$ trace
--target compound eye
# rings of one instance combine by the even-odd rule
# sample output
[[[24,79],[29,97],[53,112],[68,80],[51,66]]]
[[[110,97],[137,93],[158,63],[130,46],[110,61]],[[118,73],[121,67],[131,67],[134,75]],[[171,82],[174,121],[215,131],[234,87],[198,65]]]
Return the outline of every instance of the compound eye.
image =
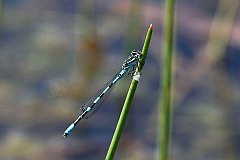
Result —
[[[136,56],[138,54],[136,50],[133,50],[131,54],[132,56]]]

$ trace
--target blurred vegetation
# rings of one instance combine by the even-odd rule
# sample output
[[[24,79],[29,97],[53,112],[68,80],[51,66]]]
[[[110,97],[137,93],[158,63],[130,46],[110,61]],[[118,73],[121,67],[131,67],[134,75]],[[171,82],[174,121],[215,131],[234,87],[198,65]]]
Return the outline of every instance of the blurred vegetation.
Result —
[[[116,159],[138,160],[153,159],[156,150],[158,94],[161,89],[161,67],[159,53],[162,34],[164,1],[68,1],[64,0],[40,1],[23,1],[2,1],[1,13],[0,62],[0,140],[0,159],[9,160],[55,159],[66,160],[85,159],[89,160],[104,159],[119,115],[119,108],[123,103],[122,99],[128,90],[124,88],[130,84],[130,77],[126,77],[117,86],[110,96],[94,116],[81,122],[71,137],[62,140],[61,135],[66,126],[77,116],[79,106],[116,73],[121,66],[122,62],[132,49],[140,49],[145,37],[145,29],[153,22],[154,32],[144,68],[137,93],[130,111],[131,124],[125,129],[119,145],[119,149],[115,156]],[[238,124],[239,120],[240,71],[239,54],[240,49],[239,0],[217,0],[209,1],[205,0],[199,1],[184,0],[178,1],[176,13],[177,17],[176,40],[174,66],[176,74],[174,78],[175,84],[172,141],[170,157],[174,159],[182,160],[191,159],[197,160],[210,159],[239,159],[240,129]],[[125,41],[131,41],[131,46],[127,46]],[[129,37],[125,32],[133,33]]]
[[[158,149],[158,159],[161,160],[168,160],[171,150],[170,151],[171,145],[170,146],[171,138],[172,124],[173,98],[174,100],[173,95],[174,92],[173,81],[174,72],[173,67],[174,51],[175,41],[174,43],[176,33],[175,30],[175,16],[176,4],[175,0],[166,0],[165,8],[164,31],[164,35],[162,43],[163,43],[163,53],[162,60],[163,66],[162,64],[163,69],[162,78],[162,87],[161,96],[159,104],[158,121],[161,122],[157,125],[158,129],[158,144],[159,142]]]

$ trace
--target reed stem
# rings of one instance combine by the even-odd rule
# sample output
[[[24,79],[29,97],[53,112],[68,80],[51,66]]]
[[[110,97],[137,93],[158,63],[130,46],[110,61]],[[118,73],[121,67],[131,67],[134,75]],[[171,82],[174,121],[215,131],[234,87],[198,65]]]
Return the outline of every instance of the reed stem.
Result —
[[[166,0],[166,5],[165,28],[164,46],[163,61],[163,71],[162,92],[162,102],[161,107],[162,107],[159,114],[160,118],[159,118],[161,126],[162,127],[157,127],[159,128],[160,140],[159,159],[162,160],[167,160],[169,156],[170,143],[171,131],[171,117],[172,113],[171,109],[172,93],[172,64],[174,36],[175,5],[175,0]]]
[[[134,96],[138,83],[138,81],[134,79],[132,81],[124,103],[122,111],[120,115],[119,120],[116,127],[112,140],[107,153],[105,160],[112,160],[114,156],[117,146],[121,136],[122,130],[123,132],[124,125],[126,121],[129,110]],[[140,61],[139,66],[136,70],[135,74],[140,73],[143,67],[148,50],[151,38],[152,32],[152,26],[151,24],[148,30],[144,44],[142,51],[143,56],[142,57]]]

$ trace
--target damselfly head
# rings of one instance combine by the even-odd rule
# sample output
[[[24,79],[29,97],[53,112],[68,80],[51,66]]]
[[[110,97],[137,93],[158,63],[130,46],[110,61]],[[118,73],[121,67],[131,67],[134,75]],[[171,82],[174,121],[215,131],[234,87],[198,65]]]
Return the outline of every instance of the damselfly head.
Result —
[[[138,61],[139,63],[142,53],[140,51],[134,50],[131,52],[131,54],[124,62],[122,66],[122,70],[123,69],[127,70],[128,74],[130,74],[134,73],[137,66],[138,66]]]
[[[131,53],[131,56],[141,59],[140,58],[142,54],[141,51],[137,50],[133,50]]]

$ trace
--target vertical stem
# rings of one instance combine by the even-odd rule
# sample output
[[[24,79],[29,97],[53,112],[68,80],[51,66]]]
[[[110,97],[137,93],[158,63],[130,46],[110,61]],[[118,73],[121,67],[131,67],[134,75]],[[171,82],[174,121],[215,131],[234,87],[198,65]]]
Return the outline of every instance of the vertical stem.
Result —
[[[159,159],[162,160],[167,160],[169,155],[170,142],[171,130],[171,102],[172,78],[172,60],[173,50],[174,34],[175,6],[175,0],[166,0],[166,9],[165,14],[166,12],[165,21],[165,36],[164,43],[163,64],[163,72],[162,93],[162,108],[161,113],[158,114],[162,116],[161,117],[161,127],[159,127],[160,141]]]
[[[4,1],[2,0],[0,0],[0,30],[2,28],[3,14],[4,5]]]
[[[220,0],[218,4],[217,10],[213,20],[209,35],[209,37],[205,53],[210,62],[212,63],[217,61],[224,56],[231,33],[238,10],[239,6],[239,0]]]
[[[138,84],[138,81],[134,79],[133,79],[130,86],[123,108],[120,116],[114,134],[110,145],[105,159],[108,160],[112,160],[114,156],[118,143],[119,142],[122,131],[127,118],[127,115],[129,111],[132,101],[134,95]],[[144,45],[142,51],[143,56],[142,57],[140,61],[139,66],[136,71],[136,73],[142,72],[140,71],[142,70],[145,60],[146,56],[149,46],[152,33],[152,25],[150,25],[150,26],[147,33]]]

